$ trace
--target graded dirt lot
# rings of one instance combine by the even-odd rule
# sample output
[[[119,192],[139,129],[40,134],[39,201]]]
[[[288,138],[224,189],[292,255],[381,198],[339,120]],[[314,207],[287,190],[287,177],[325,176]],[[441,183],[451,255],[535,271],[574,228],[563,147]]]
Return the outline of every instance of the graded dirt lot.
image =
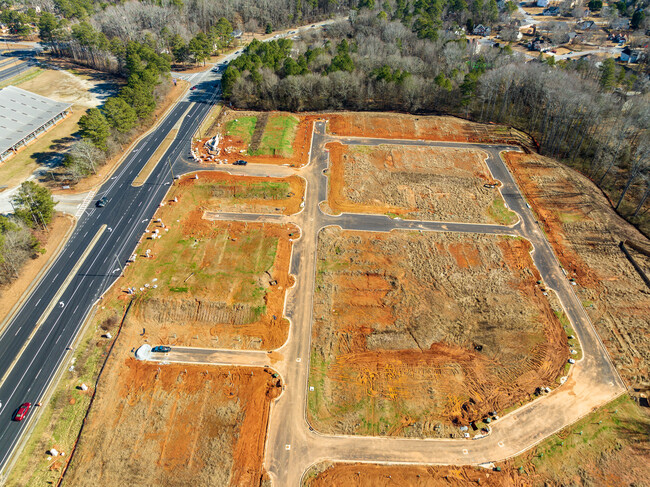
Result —
[[[484,184],[495,184],[485,161],[487,154],[481,150],[448,148],[416,147],[393,145],[369,146],[350,146],[331,142],[328,146],[330,157],[328,206],[335,212],[375,213],[398,215],[403,218],[425,220],[482,223],[511,224],[517,221],[516,215],[507,209],[498,188],[486,188]]]
[[[222,172],[203,171],[186,176],[178,183],[178,190],[172,190],[171,198],[178,197],[184,202],[190,201],[197,206],[201,206],[207,211],[290,215],[298,212],[305,193],[305,181],[302,177],[296,176],[285,178],[272,178],[230,175]],[[200,179],[192,179],[197,173]]]
[[[175,364],[167,365],[139,362],[129,353],[129,348],[137,339],[139,324],[134,321],[126,324],[124,330],[100,380],[95,400],[85,423],[82,434],[62,486],[126,485],[137,486],[164,485],[169,486],[219,486],[260,485],[264,474],[262,467],[269,403],[280,391],[279,379],[273,379],[270,372],[256,369],[191,366]]]
[[[632,226],[615,214],[606,198],[589,180],[554,160],[537,155],[506,153],[505,159],[545,230],[546,235],[570,277],[577,281],[575,289],[609,351],[618,370],[631,386],[650,384],[650,337],[648,333],[648,319],[650,307],[650,290],[619,247],[619,242],[629,240],[646,249],[650,249],[650,242]],[[650,259],[631,248],[631,253],[646,273],[650,272]]]
[[[516,473],[504,470],[498,472],[487,469],[467,467],[411,466],[354,464],[341,463],[337,464],[320,464],[313,467],[307,474],[302,483],[303,487],[365,486],[390,487],[394,486],[431,487],[447,486],[452,487],[466,487],[480,485],[492,487],[522,487],[531,485],[531,483],[522,478]]]
[[[148,235],[136,249],[136,266],[127,268],[125,279],[120,282],[121,289],[135,288],[138,301],[135,312],[146,331],[146,337],[158,343],[215,348],[253,349],[278,347],[285,341],[289,323],[283,316],[285,293],[294,284],[289,269],[292,241],[299,237],[299,230],[294,225],[227,221],[210,221],[204,218],[205,210],[220,199],[211,190],[221,194],[223,181],[193,180],[187,177],[171,190],[167,203],[157,211],[155,220],[150,226]],[[130,296],[124,292],[123,300]],[[248,204],[244,197],[241,204]]]
[[[212,129],[204,137],[193,144],[200,160],[206,163],[231,163],[242,158],[252,163],[280,164],[301,167],[308,163],[312,125],[315,117],[281,112],[256,112],[223,110]],[[219,148],[219,155],[210,156],[205,147],[205,142],[218,133],[221,137]]]
[[[329,120],[328,127],[329,133],[339,136],[434,140],[440,141],[494,143],[511,143],[519,145],[530,146],[532,142],[529,136],[510,127],[498,125],[473,123],[456,117],[438,116],[434,117],[387,113],[370,113],[344,112],[335,114],[329,114],[324,117]]]
[[[525,240],[506,237],[456,234],[401,232],[385,234],[347,232],[327,227],[319,236],[309,384],[313,389],[308,397],[310,421],[317,430],[333,434],[424,436],[460,436],[459,426],[483,419],[493,411],[499,412],[529,398],[538,387],[556,385],[568,357],[567,338],[554,311],[560,310],[552,295],[546,296],[536,281],[540,279],[529,254],[530,244]]]

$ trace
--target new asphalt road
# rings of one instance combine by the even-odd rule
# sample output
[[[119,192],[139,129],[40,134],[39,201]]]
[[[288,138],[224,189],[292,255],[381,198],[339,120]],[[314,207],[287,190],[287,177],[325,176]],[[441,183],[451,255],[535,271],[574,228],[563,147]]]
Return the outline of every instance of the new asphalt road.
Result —
[[[130,184],[170,131],[183,116],[179,132],[162,160],[176,161],[189,153],[191,137],[216,100],[218,74],[207,72],[196,82],[198,89],[191,92],[173,108],[153,132],[137,144],[113,176],[99,190],[88,208],[80,218],[73,234],[53,264],[0,336],[0,477],[12,453],[33,412],[22,422],[11,421],[15,410],[24,402],[38,403],[93,305],[119,275],[119,269],[128,259],[172,181],[169,164],[158,164],[144,185],[135,188]],[[95,207],[95,200],[102,197],[108,198],[108,204],[102,208]],[[94,242],[91,252],[86,250]]]

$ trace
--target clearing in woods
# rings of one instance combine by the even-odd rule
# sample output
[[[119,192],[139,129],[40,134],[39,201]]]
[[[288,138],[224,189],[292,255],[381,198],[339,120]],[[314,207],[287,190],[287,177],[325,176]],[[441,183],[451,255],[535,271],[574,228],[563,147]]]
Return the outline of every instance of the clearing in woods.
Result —
[[[327,228],[319,234],[318,257],[309,381],[308,412],[311,423],[317,430],[330,434],[391,435],[425,437],[460,436],[459,426],[484,419],[492,411],[500,412],[531,397],[539,387],[556,386],[568,357],[567,336],[553,310],[561,309],[552,294],[545,295],[530,255],[530,244],[524,239],[510,237],[435,233],[397,232],[376,234]]]
[[[329,184],[329,206],[335,212],[374,213],[394,215],[409,219],[498,224],[509,225],[517,221],[517,215],[505,207],[505,203],[497,187],[485,187],[496,183],[485,162],[487,154],[479,149],[419,147],[392,145],[368,146],[353,146],[331,143],[328,147],[330,155]]]
[[[294,225],[229,221],[210,221],[204,217],[207,209],[221,201],[220,195],[227,194],[226,201],[230,200],[229,190],[233,188],[244,206],[251,202],[244,196],[253,196],[258,203],[267,197],[281,196],[279,205],[293,206],[292,199],[301,197],[300,193],[286,199],[287,190],[294,184],[299,191],[299,178],[291,182],[280,180],[272,183],[268,180],[243,182],[240,178],[222,175],[210,177],[200,173],[198,181],[186,176],[171,191],[167,203],[159,209],[149,228],[148,237],[137,247],[135,268],[127,268],[123,286],[135,288],[138,301],[133,312],[147,330],[147,336],[156,343],[217,348],[253,349],[277,347],[285,341],[289,322],[283,318],[284,300],[287,289],[294,284],[289,269],[292,240],[298,238],[299,230]]]

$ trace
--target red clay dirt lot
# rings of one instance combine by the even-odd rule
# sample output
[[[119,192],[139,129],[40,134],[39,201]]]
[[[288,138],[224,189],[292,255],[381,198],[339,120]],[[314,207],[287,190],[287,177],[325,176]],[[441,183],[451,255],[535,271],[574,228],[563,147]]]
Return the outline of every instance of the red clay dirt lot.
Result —
[[[126,268],[125,275],[104,298],[100,313],[120,308],[119,304],[135,299],[98,383],[95,399],[62,485],[205,486],[268,485],[263,463],[270,401],[280,394],[282,385],[270,370],[139,362],[133,358],[133,350],[144,343],[239,348],[278,347],[286,338],[289,322],[283,318],[285,292],[294,282],[288,272],[292,238],[298,238],[298,230],[294,226],[205,220],[205,209],[222,203],[221,190],[234,187],[244,206],[252,204],[248,196],[259,196],[257,204],[290,188],[300,189],[300,179],[294,178],[278,188],[226,176],[200,174],[199,180],[183,179],[171,189],[167,201],[158,211],[148,231],[158,230],[162,237],[144,240],[137,250],[137,260]],[[124,292],[127,287],[137,288],[135,297]],[[292,208],[292,198],[283,197],[286,208]],[[144,257],[147,248],[153,257]]]
[[[256,369],[154,364],[136,361],[128,349],[137,343],[140,324],[135,320],[128,320],[99,383],[96,398],[84,425],[83,432],[62,485],[75,487],[105,485],[152,486],[261,485],[265,475],[262,466],[270,400],[279,394],[282,386],[269,372]]]
[[[491,143],[510,143],[527,147],[532,147],[532,142],[529,136],[510,127],[499,125],[474,123],[456,117],[440,116],[423,116],[387,113],[366,113],[344,112],[335,114],[328,114],[323,117],[329,119],[328,128],[330,134],[340,136],[432,140],[458,142]]]
[[[171,189],[167,201],[157,212],[148,230],[148,235],[136,249],[136,262],[127,267],[125,278],[118,283],[123,291],[122,299],[130,299],[127,288],[136,288],[137,304],[133,312],[141,322],[147,339],[154,343],[216,348],[270,349],[280,346],[287,338],[289,323],[283,316],[285,294],[295,281],[289,272],[292,241],[299,237],[299,229],[293,225],[264,223],[207,220],[208,210],[235,199],[240,207],[263,206],[265,200],[291,211],[301,193],[285,199],[288,189],[299,189],[302,179],[272,183],[265,177],[258,186],[253,177],[249,183],[226,175],[199,173],[199,179],[184,178]],[[283,198],[277,200],[263,197],[275,195],[274,191]],[[231,198],[230,192],[233,188],[241,198]],[[158,232],[161,238],[152,239],[153,232]]]
[[[329,228],[322,231],[319,238],[310,378],[309,417],[315,429],[330,434],[350,434],[431,437],[460,436],[459,426],[485,418],[492,411],[500,412],[530,397],[539,386],[555,386],[568,357],[567,338],[553,310],[561,309],[553,297],[543,295],[530,254],[530,244],[522,239],[494,236],[405,232],[380,233],[346,232]]]
[[[546,234],[562,264],[578,284],[575,289],[609,351],[619,372],[632,387],[650,385],[650,336],[648,332],[648,319],[650,307],[650,291],[618,246],[619,242],[629,240],[644,249],[650,249],[650,241],[616,214],[607,200],[587,178],[551,159],[540,156],[508,152],[505,159],[545,230]],[[632,255],[646,272],[650,272],[650,258],[630,248]]]
[[[330,157],[328,206],[335,212],[350,212],[392,214],[411,219],[481,223],[511,224],[517,221],[516,215],[507,209],[498,188],[486,188],[484,184],[496,184],[485,162],[487,154],[480,150],[470,149],[415,147],[392,145],[370,146],[350,146],[331,142],[328,146]]]
[[[437,487],[441,486],[458,487],[466,487],[480,485],[491,487],[525,487],[533,484],[511,471],[505,471],[498,472],[480,468],[464,467],[417,466],[357,464],[340,463],[334,464],[324,463],[315,466],[310,470],[302,483],[303,487],[363,486],[388,487],[398,486],[409,487]]]

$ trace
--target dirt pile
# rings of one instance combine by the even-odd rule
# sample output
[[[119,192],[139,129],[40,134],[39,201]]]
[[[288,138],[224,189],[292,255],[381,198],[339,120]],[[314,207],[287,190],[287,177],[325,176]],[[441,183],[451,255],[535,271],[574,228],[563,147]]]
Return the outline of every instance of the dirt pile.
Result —
[[[504,237],[405,232],[374,234],[327,229],[321,232],[318,244],[318,266],[314,304],[313,349],[309,382],[314,389],[309,399],[309,413],[315,428],[329,433],[418,436],[444,436],[460,434],[457,426],[482,419],[490,412],[502,410],[527,398],[540,386],[554,386],[568,356],[566,337],[554,312],[554,305],[535,282],[540,278],[529,255],[530,244],[524,240]]]
[[[394,214],[411,219],[463,222],[508,224],[516,222],[516,216],[505,208],[503,199],[498,189],[484,186],[496,182],[491,176],[485,161],[488,155],[481,150],[398,146],[348,146],[332,142],[328,147],[330,154],[329,205],[334,211]]]
[[[613,358],[618,370],[632,386],[650,383],[650,337],[648,333],[648,311],[650,307],[650,292],[640,276],[619,248],[619,243],[628,239],[650,249],[650,242],[633,227],[618,216],[602,193],[586,178],[551,159],[540,156],[508,152],[505,159],[536,214],[546,230],[546,234],[562,264],[578,284],[575,289]],[[632,249],[635,260],[650,271],[650,259]]]
[[[363,486],[390,486],[437,487],[441,486],[458,487],[466,487],[478,485],[493,487],[526,487],[533,484],[512,471],[494,471],[486,469],[467,467],[426,466],[348,464],[340,463],[332,465],[326,464],[317,465],[308,475],[303,483],[303,487]]]
[[[490,124],[481,124],[467,121],[459,118],[443,116],[424,116],[388,113],[361,113],[345,112],[324,116],[329,120],[328,129],[333,135],[381,138],[393,138],[485,143],[504,144],[513,144],[528,148],[534,148],[534,143],[530,137],[525,134],[510,127]]]
[[[133,330],[125,333],[109,361],[99,384],[97,395],[63,484],[73,486],[122,485],[142,486],[157,485],[179,486],[188,485],[260,485],[263,477],[262,462],[271,391],[278,388],[277,381],[267,372],[257,369],[232,369],[179,365],[162,365],[139,362],[129,356],[128,335],[133,336]],[[128,326],[136,330],[140,325],[132,321]]]

